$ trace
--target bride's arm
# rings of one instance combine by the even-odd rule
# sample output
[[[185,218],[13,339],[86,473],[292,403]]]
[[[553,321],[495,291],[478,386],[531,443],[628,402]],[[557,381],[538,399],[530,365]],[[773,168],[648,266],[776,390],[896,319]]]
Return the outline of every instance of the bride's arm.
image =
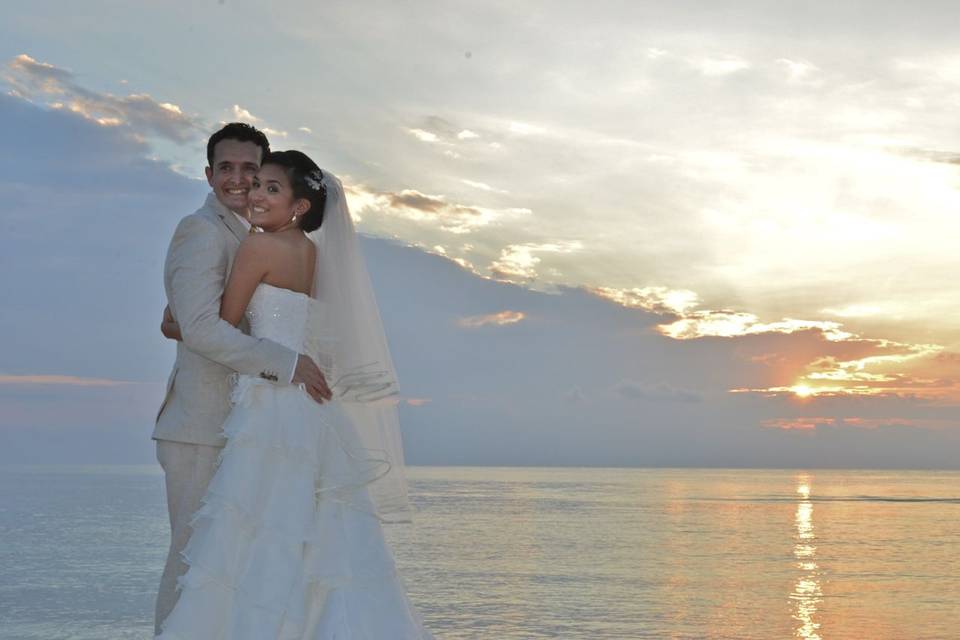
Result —
[[[239,324],[250,300],[257,286],[269,272],[269,265],[277,243],[265,233],[246,237],[238,249],[221,302],[220,317],[235,326]]]

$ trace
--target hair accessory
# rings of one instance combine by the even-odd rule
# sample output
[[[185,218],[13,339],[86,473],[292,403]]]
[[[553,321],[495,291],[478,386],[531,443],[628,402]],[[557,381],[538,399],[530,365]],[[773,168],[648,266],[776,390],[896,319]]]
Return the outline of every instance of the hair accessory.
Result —
[[[322,172],[319,170],[314,170],[305,175],[304,179],[307,184],[312,190],[317,191],[323,190],[324,186],[322,182],[323,176]]]

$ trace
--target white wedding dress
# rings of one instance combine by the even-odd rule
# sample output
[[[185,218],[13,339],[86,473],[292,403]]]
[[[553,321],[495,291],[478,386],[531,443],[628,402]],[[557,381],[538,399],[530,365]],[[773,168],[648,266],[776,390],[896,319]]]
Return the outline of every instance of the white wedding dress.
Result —
[[[179,580],[180,600],[161,626],[161,640],[399,640],[432,638],[405,593],[366,486],[376,459],[366,458],[350,445],[349,426],[338,400],[319,405],[297,386],[273,384],[250,376],[239,376],[233,396],[234,407],[222,428],[227,442],[201,508],[191,522],[194,531],[182,555],[190,569]],[[323,362],[323,343],[311,329],[319,303],[306,295],[261,283],[249,303],[247,314],[253,335],[275,341]]]

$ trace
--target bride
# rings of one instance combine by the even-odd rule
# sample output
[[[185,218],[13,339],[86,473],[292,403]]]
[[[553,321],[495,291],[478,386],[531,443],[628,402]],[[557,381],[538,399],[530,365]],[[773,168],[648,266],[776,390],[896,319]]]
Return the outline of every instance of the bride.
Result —
[[[179,601],[161,626],[160,640],[396,640],[432,638],[408,599],[383,536],[382,523],[410,521],[396,404],[396,378],[379,314],[340,182],[299,151],[268,153],[253,183],[250,198],[252,224],[266,232],[248,236],[240,246],[221,303],[221,317],[237,326],[245,313],[254,336],[268,338],[312,357],[324,372],[334,397],[320,405],[298,386],[274,384],[253,376],[238,375],[232,397],[233,408],[222,429],[228,442],[220,455],[219,466],[191,523],[193,533],[182,555],[190,569],[178,581]],[[179,327],[168,321],[166,331],[175,336]]]

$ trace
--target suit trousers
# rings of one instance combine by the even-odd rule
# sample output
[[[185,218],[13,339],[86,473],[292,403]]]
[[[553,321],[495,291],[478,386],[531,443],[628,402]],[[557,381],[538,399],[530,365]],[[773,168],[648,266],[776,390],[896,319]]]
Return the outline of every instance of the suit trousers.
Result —
[[[217,459],[223,448],[214,446],[162,440],[156,440],[157,459],[164,471],[171,539],[167,560],[162,576],[155,611],[155,633],[160,634],[160,624],[173,609],[179,596],[176,586],[178,577],[182,576],[188,569],[180,554],[188,541],[192,532],[189,522],[201,505],[201,501],[217,468]]]

